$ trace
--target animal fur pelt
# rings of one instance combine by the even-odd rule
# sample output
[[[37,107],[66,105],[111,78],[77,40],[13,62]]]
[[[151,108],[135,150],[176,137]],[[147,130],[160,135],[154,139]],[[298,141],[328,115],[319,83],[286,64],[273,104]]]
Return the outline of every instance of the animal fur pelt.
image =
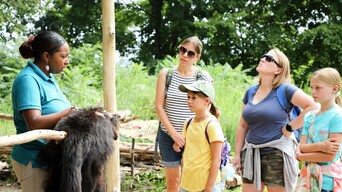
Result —
[[[102,174],[108,157],[114,150],[113,139],[117,139],[118,135],[119,119],[115,116],[110,115],[101,108],[90,108],[86,109],[80,109],[61,119],[56,126],[55,130],[68,132],[66,138],[58,144],[54,141],[49,141],[40,152],[39,157],[41,161],[42,165],[46,166],[48,171],[48,175],[44,186],[45,192],[100,192],[105,191],[105,183]]]

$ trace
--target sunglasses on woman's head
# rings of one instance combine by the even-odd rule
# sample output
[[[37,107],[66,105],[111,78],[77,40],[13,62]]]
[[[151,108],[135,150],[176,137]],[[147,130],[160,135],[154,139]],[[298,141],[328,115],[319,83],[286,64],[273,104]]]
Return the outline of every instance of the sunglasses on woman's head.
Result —
[[[186,53],[188,54],[186,55],[190,58],[194,58],[196,55],[196,53],[192,51],[186,49],[185,47],[181,46],[179,48],[179,52],[184,55]]]
[[[265,54],[263,55],[262,56],[260,59],[265,58],[266,61],[269,62],[273,62],[279,67],[281,67],[273,57],[273,56]]]

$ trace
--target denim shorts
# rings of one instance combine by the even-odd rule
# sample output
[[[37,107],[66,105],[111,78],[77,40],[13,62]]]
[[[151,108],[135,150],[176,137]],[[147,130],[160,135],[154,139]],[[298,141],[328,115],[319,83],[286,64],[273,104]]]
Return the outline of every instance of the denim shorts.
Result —
[[[158,140],[159,148],[162,159],[162,163],[164,166],[165,167],[177,167],[181,165],[182,152],[176,152],[173,148],[174,141],[173,140],[169,135],[162,130],[161,129],[158,133]]]

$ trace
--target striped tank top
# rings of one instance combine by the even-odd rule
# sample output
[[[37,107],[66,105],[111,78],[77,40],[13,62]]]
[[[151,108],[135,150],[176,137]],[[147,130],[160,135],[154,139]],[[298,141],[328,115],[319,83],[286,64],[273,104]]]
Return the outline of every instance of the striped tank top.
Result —
[[[178,72],[177,67],[175,67],[169,88],[167,92],[167,97],[165,101],[165,111],[167,115],[170,122],[177,131],[181,133],[186,119],[187,119],[194,115],[194,113],[189,110],[187,103],[187,93],[181,92],[178,88],[180,84],[190,84],[196,80],[196,73],[194,76],[190,77],[181,77]],[[213,81],[210,75],[206,71],[202,70],[202,79],[206,81],[213,82]],[[162,130],[167,133],[168,133],[164,127],[162,124]],[[167,73],[167,68],[166,71]]]

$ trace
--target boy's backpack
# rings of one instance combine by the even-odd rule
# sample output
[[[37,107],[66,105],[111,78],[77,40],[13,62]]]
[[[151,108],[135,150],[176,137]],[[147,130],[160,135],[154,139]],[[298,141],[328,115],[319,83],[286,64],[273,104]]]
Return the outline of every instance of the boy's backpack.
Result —
[[[172,80],[173,73],[175,69],[173,66],[172,68],[168,68],[167,75],[166,73],[165,90],[165,100],[167,97],[167,92],[171,83],[171,78]],[[157,158],[158,142],[158,138],[159,132],[161,129],[161,123],[159,120],[159,123],[156,137],[155,144],[154,154],[154,158],[153,158],[155,162],[157,162]],[[203,79],[202,70],[199,66],[196,75],[196,79],[194,80],[201,80]]]
[[[280,104],[285,111],[286,111],[288,115],[289,121],[291,121],[297,117],[301,112],[301,110],[299,107],[292,104],[287,101],[285,93],[285,90],[286,86],[290,83],[283,83],[278,87],[276,91],[277,99]],[[247,97],[249,101],[250,99],[252,94],[259,86],[259,84],[255,84],[247,90]],[[294,130],[294,132],[297,142],[299,142],[302,128],[301,128]]]
[[[220,169],[221,171],[223,167],[227,165],[227,163],[229,160],[230,153],[231,147],[228,141],[227,140],[226,136],[224,136],[224,141],[221,150],[221,156]],[[210,120],[207,124],[205,130],[205,135],[208,143],[210,146],[209,136],[207,130],[209,123],[213,120]],[[186,130],[187,130],[190,124],[194,117],[193,115],[188,121],[186,126]]]

